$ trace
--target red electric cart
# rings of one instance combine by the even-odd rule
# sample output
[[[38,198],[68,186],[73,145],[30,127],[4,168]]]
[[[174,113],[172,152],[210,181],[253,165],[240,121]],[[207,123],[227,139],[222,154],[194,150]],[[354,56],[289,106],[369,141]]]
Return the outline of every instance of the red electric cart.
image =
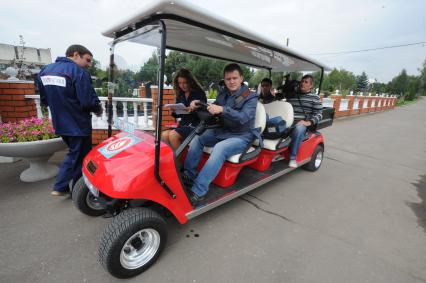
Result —
[[[190,201],[187,188],[183,184],[180,171],[181,166],[177,159],[185,154],[185,149],[193,137],[208,128],[221,126],[215,118],[200,112],[202,122],[175,153],[170,146],[160,141],[162,120],[164,71],[166,50],[175,50],[201,56],[235,62],[272,71],[319,71],[322,76],[326,67],[320,63],[227,21],[181,1],[160,1],[145,8],[134,16],[106,31],[104,35],[113,39],[111,46],[110,85],[113,86],[115,59],[120,58],[116,48],[125,42],[130,42],[136,46],[141,45],[155,46],[158,50],[159,61],[157,115],[154,125],[155,132],[136,130],[131,126],[101,143],[86,156],[83,165],[83,176],[74,188],[72,196],[76,206],[85,214],[95,216],[106,214],[114,216],[102,234],[99,251],[100,263],[113,275],[120,278],[132,277],[142,272],[155,262],[165,246],[167,235],[165,215],[173,215],[182,225],[191,219],[242,195],[295,169],[288,166],[288,147],[290,139],[287,135],[275,140],[264,140],[262,148],[256,140],[250,149],[227,160],[219,174],[210,186],[210,190],[204,201],[194,206]],[[308,132],[301,146],[297,160],[300,166],[310,171],[315,171],[321,166],[324,152],[324,138],[318,129],[331,125],[333,121],[333,109],[323,109],[324,118],[316,129]],[[256,116],[256,126],[264,128],[266,114],[281,115],[289,125],[293,120],[292,106],[284,101],[277,101],[267,105],[258,104]],[[211,149],[205,148],[205,160]],[[115,88],[110,87],[110,99]]]

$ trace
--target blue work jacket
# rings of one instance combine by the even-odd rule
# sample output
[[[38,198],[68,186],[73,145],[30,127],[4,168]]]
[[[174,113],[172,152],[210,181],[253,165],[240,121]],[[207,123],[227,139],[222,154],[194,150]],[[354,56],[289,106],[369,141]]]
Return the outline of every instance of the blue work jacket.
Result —
[[[92,128],[91,121],[91,112],[99,112],[101,107],[100,102],[91,84],[91,77],[89,73],[78,65],[73,61],[65,57],[58,57],[55,62],[44,67],[40,72],[37,78],[37,82],[41,100],[42,103],[49,106],[52,116],[52,121],[56,134],[68,136],[86,136],[91,135]]]
[[[225,139],[235,137],[240,138],[250,143],[254,140],[254,130],[257,101],[257,95],[253,92],[251,92],[244,84],[236,94],[231,95],[227,89],[220,93],[214,103],[217,105],[223,106],[223,113],[220,115],[223,120],[223,127],[215,129],[215,133],[218,139]]]

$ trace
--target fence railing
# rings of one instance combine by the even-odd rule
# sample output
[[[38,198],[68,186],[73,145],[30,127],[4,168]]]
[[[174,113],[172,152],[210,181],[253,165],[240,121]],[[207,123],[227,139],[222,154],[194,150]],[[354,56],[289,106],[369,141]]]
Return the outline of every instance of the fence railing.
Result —
[[[126,121],[131,122],[136,125],[136,128],[146,130],[153,130],[152,115],[152,98],[141,98],[119,97],[113,97],[112,105],[113,107],[112,112],[113,116],[113,120],[119,117]],[[107,122],[107,114],[106,103],[108,99],[107,97],[99,97],[103,110],[103,112],[101,116],[92,115],[92,125],[94,129],[106,129],[108,125]],[[36,105],[37,115],[40,118],[44,116],[40,101],[40,95],[26,95],[25,98],[34,99]],[[47,115],[51,118],[50,110],[47,106]]]

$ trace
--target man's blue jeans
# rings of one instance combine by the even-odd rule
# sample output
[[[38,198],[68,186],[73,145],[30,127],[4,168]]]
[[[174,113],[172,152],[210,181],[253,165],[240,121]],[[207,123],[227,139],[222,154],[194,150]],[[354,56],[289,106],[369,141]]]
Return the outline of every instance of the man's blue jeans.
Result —
[[[208,191],[209,185],[217,175],[226,159],[233,155],[242,153],[248,147],[248,142],[240,138],[230,138],[223,140],[218,140],[215,135],[213,130],[210,129],[205,131],[202,135],[195,137],[190,144],[190,146],[184,165],[184,173],[188,176],[194,179],[192,190],[197,196],[204,196]],[[210,147],[214,147],[212,153],[197,177],[197,168],[203,154],[203,150],[204,146]]]
[[[91,136],[61,136],[63,140],[67,145],[69,149],[68,153],[65,157],[63,162],[60,167],[58,176],[56,177],[56,181],[54,185],[54,191],[69,191],[69,182],[73,180],[72,186],[74,186],[78,180],[82,175],[82,163],[84,158],[90,151],[92,147],[92,140]]]
[[[291,139],[290,148],[290,160],[295,160],[301,144],[302,142],[307,129],[307,127],[303,125],[297,124],[296,125],[292,130],[290,135]]]

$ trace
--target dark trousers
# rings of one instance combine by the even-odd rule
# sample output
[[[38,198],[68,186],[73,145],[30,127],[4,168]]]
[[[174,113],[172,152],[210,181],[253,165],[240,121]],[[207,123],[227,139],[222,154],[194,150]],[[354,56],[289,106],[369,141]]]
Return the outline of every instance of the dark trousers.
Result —
[[[67,145],[69,149],[68,153],[65,157],[63,162],[60,167],[59,173],[56,179],[54,186],[55,191],[69,191],[69,182],[73,180],[72,186],[74,186],[77,181],[82,175],[82,164],[84,157],[88,154],[92,147],[92,140],[91,136],[61,136],[63,140]]]

